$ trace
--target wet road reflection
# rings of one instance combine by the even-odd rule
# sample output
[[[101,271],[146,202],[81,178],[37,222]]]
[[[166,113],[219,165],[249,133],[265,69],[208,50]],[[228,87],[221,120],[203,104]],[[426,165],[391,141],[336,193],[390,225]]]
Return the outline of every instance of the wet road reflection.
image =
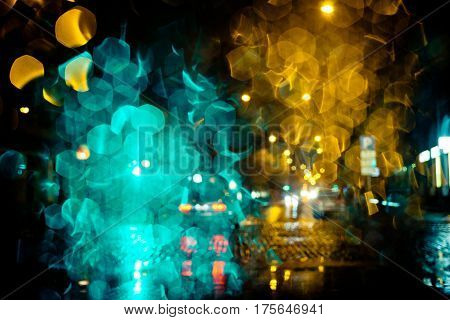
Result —
[[[363,299],[424,298],[442,299],[449,295],[450,281],[450,261],[449,257],[450,225],[447,220],[427,221],[416,221],[400,232],[409,231],[408,237],[399,237],[399,241],[390,244],[390,249],[379,248],[381,255],[357,239],[364,238],[364,232],[351,227],[342,227],[338,221],[323,221],[305,220],[264,224],[256,227],[241,229],[241,239],[243,243],[240,249],[241,262],[249,277],[242,295],[246,298],[276,299],[297,298]],[[257,232],[261,233],[259,242],[254,240]]]
[[[418,239],[417,254],[419,255],[423,274],[423,283],[429,286],[435,287],[444,292],[445,294],[450,296],[450,224],[448,219],[443,219],[439,217],[432,217],[426,224],[423,239]]]

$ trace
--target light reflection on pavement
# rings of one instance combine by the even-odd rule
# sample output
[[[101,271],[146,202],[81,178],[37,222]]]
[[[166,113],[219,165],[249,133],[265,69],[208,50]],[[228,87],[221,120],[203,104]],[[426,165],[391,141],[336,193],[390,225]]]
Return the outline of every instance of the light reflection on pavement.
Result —
[[[244,298],[268,298],[281,299],[328,298],[337,299],[344,298],[359,299],[374,298],[378,299],[401,298],[444,298],[435,291],[436,287],[448,295],[450,286],[450,268],[449,257],[450,225],[445,223],[439,227],[425,223],[425,236],[418,238],[417,247],[418,251],[414,253],[416,265],[406,265],[405,269],[413,271],[413,276],[382,258],[374,251],[357,240],[361,237],[358,229],[342,226],[340,221],[305,219],[296,221],[265,223],[258,227],[241,229],[241,245],[240,249],[241,262],[248,275],[249,280],[243,294]],[[259,241],[255,241],[257,232],[260,236]],[[424,269],[428,271],[428,276],[423,274]],[[411,243],[411,251],[415,248]],[[348,231],[352,229],[353,235]]]

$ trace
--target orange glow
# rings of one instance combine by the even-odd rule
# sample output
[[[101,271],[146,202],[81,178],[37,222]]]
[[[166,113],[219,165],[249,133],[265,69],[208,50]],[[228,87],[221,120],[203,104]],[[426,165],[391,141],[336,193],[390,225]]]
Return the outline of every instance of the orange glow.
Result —
[[[219,202],[217,203],[213,203],[212,206],[213,211],[218,212],[222,212],[226,211],[227,207],[224,203]]]
[[[178,208],[180,212],[185,213],[189,213],[192,209],[192,205],[188,203],[186,204],[180,204]]]
[[[224,272],[225,262],[223,261],[214,261],[213,266],[212,275],[214,284],[220,286],[224,286],[226,282],[226,278]]]

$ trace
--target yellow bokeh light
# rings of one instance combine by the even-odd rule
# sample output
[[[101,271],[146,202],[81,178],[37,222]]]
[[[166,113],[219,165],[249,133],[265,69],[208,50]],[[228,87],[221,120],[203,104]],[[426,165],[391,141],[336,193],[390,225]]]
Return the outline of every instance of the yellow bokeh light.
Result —
[[[275,143],[277,141],[277,137],[275,135],[271,134],[268,139],[270,143]]]
[[[291,273],[291,271],[289,270],[285,270],[284,273],[284,281],[288,281],[290,277]]]
[[[19,110],[20,112],[24,114],[28,114],[30,110],[28,107],[21,107]]]
[[[240,46],[227,54],[227,61],[228,59],[231,75],[232,77],[238,80],[245,81],[251,79],[258,69],[259,71],[261,58],[259,56],[256,48],[252,48],[247,46]]]
[[[360,169],[360,151],[358,142],[352,143],[357,127],[363,128],[365,135],[373,135],[377,142],[377,164],[383,177],[392,175],[403,166],[401,156],[397,151],[400,141],[399,132],[410,132],[415,126],[412,104],[414,91],[408,76],[420,60],[414,52],[405,62],[399,62],[399,75],[406,75],[401,81],[382,72],[391,62],[395,52],[387,47],[379,51],[369,59],[364,58],[365,52],[373,50],[381,44],[387,44],[384,33],[394,32],[397,27],[409,20],[394,16],[402,1],[321,0],[314,3],[313,8],[322,20],[318,25],[317,16],[311,15],[311,5],[301,1],[281,0],[266,1],[258,0],[250,7],[234,16],[232,26],[232,37],[235,46],[227,56],[232,77],[237,80],[251,81],[251,88],[242,90],[241,95],[251,92],[252,98],[258,100],[258,108],[246,111],[256,118],[260,116],[259,106],[271,114],[272,104],[290,113],[286,117],[277,117],[281,130],[267,140],[277,145],[279,139],[285,145],[281,148],[269,148],[264,151],[268,156],[264,162],[264,171],[276,173],[276,168],[269,168],[281,159],[284,173],[292,173],[292,164],[287,166],[285,161],[299,151],[312,152],[318,157],[311,163],[306,159],[301,159],[297,168],[307,183],[313,178],[314,183],[326,185],[337,180],[339,172],[352,174],[351,181],[361,188]],[[373,108],[378,96],[383,96],[384,104]],[[344,156],[345,168],[335,164]],[[385,105],[396,104],[388,109]],[[391,16],[378,19],[380,15]],[[360,38],[365,41],[353,41]]]
[[[302,100],[304,101],[308,101],[311,100],[311,95],[308,93],[304,93],[302,96]]]
[[[67,86],[68,86],[79,92],[85,92],[89,90],[88,83],[88,74],[92,68],[93,62],[90,58],[86,57],[78,57],[68,63],[65,69],[65,78]]]
[[[377,204],[372,200],[376,199],[372,191],[367,191],[369,192],[365,192],[364,195],[366,202],[367,207],[369,216],[370,215],[372,215],[378,212],[379,210]]]
[[[80,6],[77,6],[69,10],[60,16],[56,22],[55,27],[55,34],[57,41],[69,48],[76,48],[85,45],[95,35],[97,27],[96,18],[92,12],[85,8]]]
[[[245,93],[243,95],[242,93],[241,100],[244,102],[249,102],[251,100],[251,96],[249,94]]]
[[[289,155],[290,157],[291,153],[289,149],[285,149],[287,150],[284,150],[283,154],[288,157]]]
[[[62,106],[62,102],[57,99],[53,96],[51,94],[46,88],[43,88],[43,92],[42,93],[45,100],[53,105],[58,106]]]
[[[273,292],[274,291],[277,289],[277,280],[275,279],[270,280],[270,284],[269,282],[270,288]]]
[[[323,3],[320,8],[321,12],[328,15],[329,14],[333,13],[334,11],[334,7],[332,3],[326,2],[327,3]]]
[[[289,164],[292,164],[293,160],[292,158],[289,158],[285,161]]]
[[[10,71],[9,77],[11,82],[16,88],[21,89],[29,82],[35,79],[44,75],[44,66],[40,61],[33,57],[29,55],[23,55],[15,60],[12,65]]]

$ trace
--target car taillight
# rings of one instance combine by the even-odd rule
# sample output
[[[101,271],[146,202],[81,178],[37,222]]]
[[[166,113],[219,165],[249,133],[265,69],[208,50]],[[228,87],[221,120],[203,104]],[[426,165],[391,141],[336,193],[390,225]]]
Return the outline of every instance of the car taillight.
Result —
[[[183,236],[180,240],[180,249],[185,252],[189,254],[196,251],[197,244],[197,240],[194,238],[190,236]]]
[[[219,202],[217,203],[213,203],[212,206],[213,211],[218,212],[222,212],[226,211],[227,207],[224,203]]]
[[[185,213],[185,214],[189,213],[192,209],[193,208],[191,204],[187,203],[189,204],[180,204],[178,208],[180,212]]]
[[[182,276],[188,277],[192,276],[192,261],[190,260],[185,260],[182,265],[182,273],[181,271]]]
[[[212,272],[213,282],[216,286],[221,286],[225,285],[226,279],[224,270],[225,266],[225,262],[223,261],[214,261],[213,266]]]
[[[229,244],[228,240],[223,236],[225,235],[214,235],[210,242],[209,248],[207,249],[212,250],[216,251],[215,252],[218,256],[222,253],[225,253],[227,250]]]

